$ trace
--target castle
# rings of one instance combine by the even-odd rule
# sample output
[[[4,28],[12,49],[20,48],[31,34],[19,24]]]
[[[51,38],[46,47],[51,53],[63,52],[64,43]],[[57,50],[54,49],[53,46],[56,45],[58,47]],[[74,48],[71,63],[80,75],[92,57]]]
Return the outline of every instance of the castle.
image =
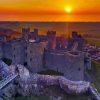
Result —
[[[12,60],[12,64],[16,65],[19,64],[25,65],[32,73],[36,73],[42,71],[50,69],[51,70],[57,71],[63,73],[65,77],[71,80],[79,81],[80,80],[84,80],[84,75],[85,69],[86,67],[90,67],[90,62],[89,60],[86,64],[85,61],[85,54],[82,50],[85,42],[84,43],[84,38],[77,34],[79,33],[75,32],[72,32],[72,38],[68,39],[67,39],[64,37],[56,37],[56,32],[54,31],[49,31],[47,32],[47,36],[39,36],[38,33],[38,29],[34,29],[34,32],[30,32],[30,28],[23,28],[22,31],[22,36],[21,38],[8,41],[4,41],[7,39],[1,37],[0,46],[0,58],[7,58]]]

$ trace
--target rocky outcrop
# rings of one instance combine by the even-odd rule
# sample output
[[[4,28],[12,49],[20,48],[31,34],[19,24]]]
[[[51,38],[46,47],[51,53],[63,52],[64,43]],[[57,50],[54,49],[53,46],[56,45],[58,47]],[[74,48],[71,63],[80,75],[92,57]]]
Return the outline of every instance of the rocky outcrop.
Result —
[[[18,72],[19,72],[19,76],[17,77],[13,83],[14,84],[11,84],[6,88],[2,91],[5,91],[3,92],[7,97],[11,97],[17,95],[15,94],[20,94],[20,95],[24,96],[39,95],[44,93],[42,92],[46,89],[44,88],[51,86],[56,85],[63,89],[66,93],[73,94],[77,94],[86,93],[84,92],[88,91],[89,87],[90,87],[90,83],[89,82],[79,81],[71,81],[62,76],[56,76],[44,75],[34,74],[29,72],[28,69],[27,70],[24,66],[20,65],[17,65],[15,69],[17,68]]]
[[[86,92],[86,90],[87,92],[90,85],[89,82],[85,82],[81,81],[74,82],[66,79],[66,78],[59,76],[42,75],[34,74],[34,75],[32,74],[27,80],[23,81],[23,79],[21,80],[20,78],[20,87],[18,91],[24,95],[24,96],[29,95],[34,93],[36,94],[40,94],[40,91],[43,91],[44,88],[50,86],[55,85],[59,85],[59,87],[63,89],[66,93],[71,94],[81,94]]]
[[[23,66],[18,65],[19,72],[20,78],[20,82],[19,80],[20,86],[23,90],[25,92],[21,92],[24,93],[28,94],[30,93],[31,95],[31,90],[34,91],[32,90],[36,90],[36,91],[40,89],[44,89],[42,88],[53,85],[59,85],[60,89],[61,88],[66,92],[70,94],[77,94],[86,93],[84,92],[88,91],[88,89],[90,85],[90,84],[89,82],[81,81],[71,81],[62,76],[56,76],[44,75],[34,74],[30,74],[28,70]]]
[[[16,91],[16,85],[15,85],[11,83],[7,86],[5,86],[7,87],[1,90],[0,91],[0,100],[12,100],[12,96],[13,98],[15,96],[17,92]]]
[[[81,81],[71,81],[63,77],[59,77],[59,81],[60,87],[68,93],[71,94],[75,94],[86,93],[84,92],[88,91],[89,86],[90,88],[90,83],[89,82]]]

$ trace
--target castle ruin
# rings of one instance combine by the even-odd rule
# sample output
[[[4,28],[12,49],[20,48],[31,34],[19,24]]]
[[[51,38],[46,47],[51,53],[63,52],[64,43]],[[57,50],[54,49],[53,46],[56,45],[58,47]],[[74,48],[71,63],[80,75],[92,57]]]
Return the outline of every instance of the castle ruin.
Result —
[[[56,39],[56,32],[54,31],[49,31],[47,32],[47,36],[45,36],[45,41],[39,38],[38,31],[38,29],[34,29],[34,32],[30,32],[30,29],[28,28],[23,28],[22,31],[22,38],[8,41],[0,43],[0,58],[7,58],[12,60],[12,64],[16,65],[17,64],[21,64],[26,66],[31,72],[36,73],[45,70],[52,70],[57,71],[63,73],[65,77],[71,80],[77,81],[82,80],[84,80],[85,65],[84,61],[85,57],[85,53],[82,51],[84,44],[84,39],[75,32],[72,32],[72,38],[68,39],[70,40],[66,40],[66,43],[62,41],[62,42]],[[64,40],[65,42],[65,37]],[[58,43],[59,41],[59,45]],[[68,44],[67,42],[68,41]]]

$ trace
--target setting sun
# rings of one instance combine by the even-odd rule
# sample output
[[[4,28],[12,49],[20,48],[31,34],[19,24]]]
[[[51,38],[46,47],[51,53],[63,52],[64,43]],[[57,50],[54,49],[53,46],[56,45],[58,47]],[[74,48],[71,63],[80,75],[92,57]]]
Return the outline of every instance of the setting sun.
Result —
[[[65,9],[67,13],[71,13],[72,10],[71,7],[67,6],[69,7],[65,7],[67,8]]]
[[[18,21],[77,21],[75,22],[80,21],[100,21],[100,0],[87,0],[85,3],[85,0],[77,0],[77,3],[76,0],[46,0],[45,2],[42,0],[0,0],[0,21],[6,21],[4,20],[11,21],[15,20]],[[68,15],[67,17],[65,16]]]

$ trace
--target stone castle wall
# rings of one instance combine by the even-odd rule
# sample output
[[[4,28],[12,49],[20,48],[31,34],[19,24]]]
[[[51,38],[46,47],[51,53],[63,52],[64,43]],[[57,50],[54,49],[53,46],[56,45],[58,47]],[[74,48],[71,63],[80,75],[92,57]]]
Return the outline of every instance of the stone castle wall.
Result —
[[[28,41],[27,43],[23,40],[13,40],[15,41],[8,42],[3,45],[3,48],[1,48],[1,51],[3,51],[3,57],[7,58],[12,59],[13,64],[24,64],[26,61],[28,69],[32,72],[35,73],[42,71],[45,68],[57,71],[63,73],[64,73],[64,74],[68,79],[73,80],[83,80],[84,78],[84,54],[82,52],[78,52],[77,56],[76,54],[72,54],[68,52],[58,52],[54,51],[56,52],[47,51],[47,49],[44,53],[44,49],[46,48],[46,42],[41,42],[37,43],[31,42]]]
[[[49,52],[45,52],[45,65],[47,68],[48,69],[54,70],[60,72],[64,73],[65,77],[66,77],[71,80],[83,80],[84,78],[84,55],[80,53],[81,54],[75,55],[71,54],[67,52],[65,53],[57,53]]]
[[[0,46],[0,60],[3,56],[3,47],[2,49],[3,45],[1,43]]]
[[[25,60],[25,52],[24,41],[22,40],[18,40],[16,41],[12,41],[12,46],[11,44],[12,48],[12,60],[13,64],[24,64]]]
[[[29,42],[27,48],[27,65],[30,71],[34,72],[38,72],[42,70],[43,70],[43,62],[44,50],[45,46],[46,48],[46,43],[44,42],[37,43]]]
[[[13,64],[23,64],[24,62],[25,56],[24,58],[25,55],[24,44],[23,40],[14,40],[4,43],[0,44],[0,58],[6,58],[11,59]]]
[[[12,58],[12,47],[11,42],[5,42],[7,43],[3,43],[2,46],[3,58],[13,59]]]

